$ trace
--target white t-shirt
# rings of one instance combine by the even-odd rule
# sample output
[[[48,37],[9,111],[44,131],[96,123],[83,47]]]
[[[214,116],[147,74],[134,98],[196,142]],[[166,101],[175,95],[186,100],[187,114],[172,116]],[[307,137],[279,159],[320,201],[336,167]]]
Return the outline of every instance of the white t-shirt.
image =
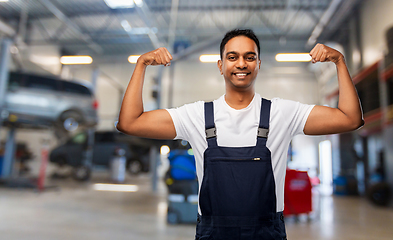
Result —
[[[274,98],[271,105],[268,140],[266,144],[271,153],[272,164],[276,187],[277,207],[277,211],[283,211],[284,207],[284,184],[289,143],[294,136],[298,134],[304,134],[303,131],[306,121],[314,105],[308,105],[293,101]],[[257,138],[257,131],[259,124],[261,104],[261,96],[256,93],[250,104],[245,108],[238,110],[232,108],[226,103],[224,95],[214,101],[214,118],[216,127],[217,141],[218,146],[235,147],[255,146]],[[200,187],[203,179],[203,153],[208,147],[206,139],[204,113],[204,101],[199,101],[194,103],[184,105],[178,108],[167,109],[171,116],[176,130],[176,135],[175,139],[182,139],[189,142],[193,150],[196,163],[196,170]]]

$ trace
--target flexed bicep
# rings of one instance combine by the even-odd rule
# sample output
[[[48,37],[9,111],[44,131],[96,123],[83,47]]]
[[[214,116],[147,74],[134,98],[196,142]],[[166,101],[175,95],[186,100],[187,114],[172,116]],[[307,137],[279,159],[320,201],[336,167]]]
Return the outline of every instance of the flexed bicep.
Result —
[[[358,123],[353,122],[352,118],[348,116],[338,108],[332,108],[324,106],[314,106],[309,115],[307,119],[306,123],[304,127],[304,133],[307,135],[320,135],[341,133],[351,131],[356,129],[360,127]]]
[[[142,113],[138,118],[131,122],[127,122],[126,124],[122,124],[119,122],[117,126],[118,130],[127,134],[146,138],[161,139],[172,139],[176,137],[176,132],[174,124],[170,115],[168,111],[163,109],[158,109],[160,110],[155,110]]]

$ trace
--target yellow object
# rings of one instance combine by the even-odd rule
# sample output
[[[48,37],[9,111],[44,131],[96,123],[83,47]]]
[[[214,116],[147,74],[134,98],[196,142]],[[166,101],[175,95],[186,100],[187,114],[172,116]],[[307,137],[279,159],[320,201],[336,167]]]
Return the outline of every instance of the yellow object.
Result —
[[[19,119],[18,118],[16,115],[12,114],[10,115],[9,116],[9,121],[11,122],[15,122]]]

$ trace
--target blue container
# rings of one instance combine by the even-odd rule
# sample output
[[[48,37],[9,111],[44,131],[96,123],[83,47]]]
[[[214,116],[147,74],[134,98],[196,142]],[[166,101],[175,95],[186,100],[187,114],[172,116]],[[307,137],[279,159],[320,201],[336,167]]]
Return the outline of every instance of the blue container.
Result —
[[[337,176],[333,181],[333,188],[334,194],[339,195],[348,195],[347,186],[347,178],[344,176]]]
[[[168,158],[170,161],[170,171],[171,177],[175,180],[192,180],[196,179],[196,171],[195,160],[193,155],[189,155],[187,150],[174,150],[176,151],[171,151],[171,152]]]

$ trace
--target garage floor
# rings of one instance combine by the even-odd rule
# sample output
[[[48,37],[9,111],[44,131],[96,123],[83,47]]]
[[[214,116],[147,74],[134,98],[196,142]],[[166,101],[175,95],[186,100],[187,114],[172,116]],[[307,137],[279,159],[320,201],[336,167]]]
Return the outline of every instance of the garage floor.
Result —
[[[48,182],[49,184],[58,186],[58,190],[52,189],[39,193],[33,190],[0,188],[0,238],[9,240],[18,239],[38,240],[71,239],[97,240],[104,239],[129,239],[148,240],[152,239],[167,240],[192,240],[195,230],[193,225],[167,225],[166,220],[166,189],[164,183],[160,184],[156,194],[151,191],[150,177],[146,175],[135,177],[127,177],[126,183],[138,185],[139,191],[131,193],[119,192],[107,192],[95,191],[92,187],[94,183],[108,182],[108,172],[94,173],[91,182],[80,184],[70,178]],[[301,216],[297,219],[290,217],[286,218],[287,233],[290,240],[341,239],[350,240],[354,239],[365,240],[375,239],[384,240],[392,239],[393,233],[393,209],[375,207],[362,198],[354,197],[321,197],[315,192],[314,210],[308,222],[307,216]]]

